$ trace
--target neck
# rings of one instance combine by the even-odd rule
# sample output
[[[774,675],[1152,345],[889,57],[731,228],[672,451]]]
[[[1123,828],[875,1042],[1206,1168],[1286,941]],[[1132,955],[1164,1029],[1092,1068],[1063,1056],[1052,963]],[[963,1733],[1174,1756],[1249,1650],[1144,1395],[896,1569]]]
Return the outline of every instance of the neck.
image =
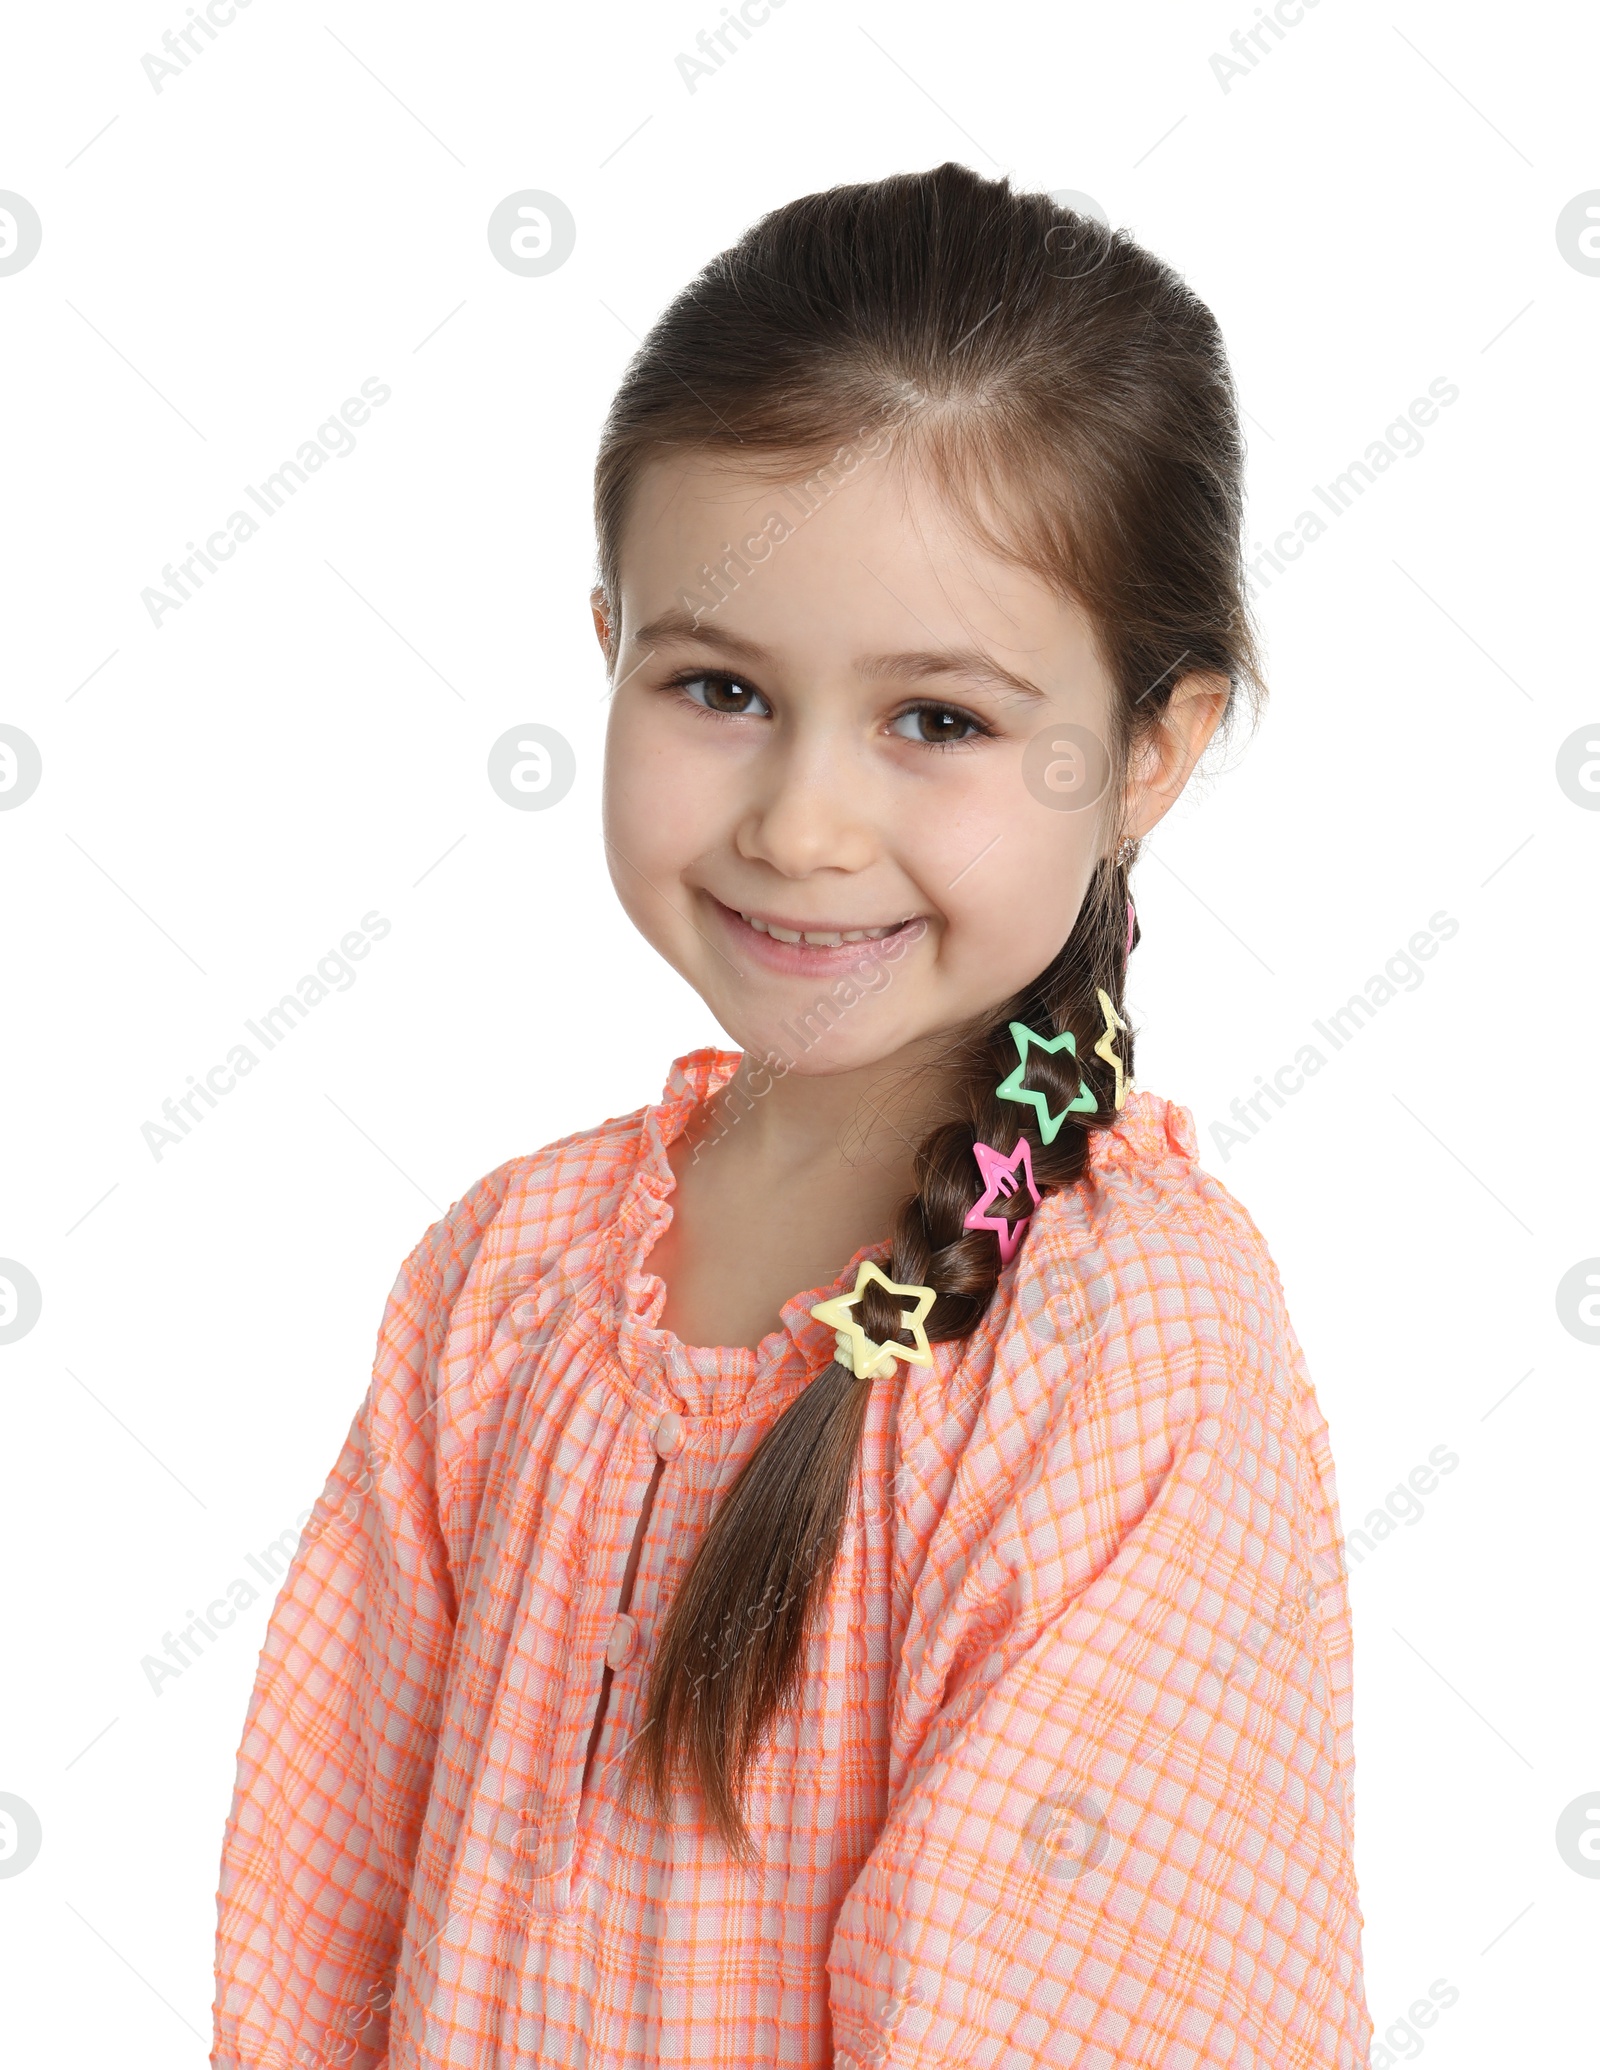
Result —
[[[916,1148],[929,1129],[948,1111],[946,1075],[930,1067],[930,1047],[936,1056],[941,1045],[912,1044],[886,1058],[840,1072],[803,1074],[795,1069],[777,1077],[748,1053],[724,1091],[737,1099],[743,1156],[776,1181],[821,1167],[874,1165],[907,1192],[913,1185]]]

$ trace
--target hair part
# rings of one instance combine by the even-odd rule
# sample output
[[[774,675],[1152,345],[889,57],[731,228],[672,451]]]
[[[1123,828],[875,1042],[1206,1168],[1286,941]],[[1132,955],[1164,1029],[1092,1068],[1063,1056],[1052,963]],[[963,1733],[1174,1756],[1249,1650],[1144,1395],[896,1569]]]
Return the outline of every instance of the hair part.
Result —
[[[1073,1185],[1087,1169],[1089,1130],[1114,1122],[1115,1073],[1095,1052],[1102,990],[1125,1021],[1129,872],[1138,853],[1118,819],[1134,754],[1159,731],[1177,683],[1198,672],[1229,683],[1224,733],[1241,698],[1257,713],[1266,693],[1243,580],[1243,438],[1222,338],[1210,311],[1172,269],[1121,232],[954,164],[808,195],[766,214],[674,298],[629,364],[604,426],[594,478],[599,584],[616,627],[624,527],[641,470],[659,459],[705,454],[783,482],[854,445],[928,472],[977,542],[1039,577],[1084,612],[1112,688],[1100,856],[1070,936],[1049,966],[1009,1000],[951,1035],[948,1114],[917,1147],[914,1193],[898,1209],[884,1270],[894,1282],[934,1287],[930,1341],[966,1338],[987,1312],[1001,1269],[994,1233],[962,1227],[981,1190],[972,1145],[1014,1149],[1028,1111],[995,1095],[1016,1060],[1009,1023],[1076,1035],[1078,1056],[1030,1054],[1028,1080],[1061,1109],[1087,1084],[1097,1104],[1030,1149],[1040,1194]],[[660,1809],[679,1779],[697,1782],[708,1818],[737,1857],[751,1853],[740,1801],[766,1731],[800,1690],[806,1641],[821,1617],[847,1518],[871,1384],[832,1361],[771,1427],[712,1517],[658,1633],[642,1727],[624,1774],[644,1781]],[[856,1313],[873,1339],[904,1338],[896,1302],[869,1286]],[[1117,1036],[1126,1075],[1133,1074],[1132,1029]]]

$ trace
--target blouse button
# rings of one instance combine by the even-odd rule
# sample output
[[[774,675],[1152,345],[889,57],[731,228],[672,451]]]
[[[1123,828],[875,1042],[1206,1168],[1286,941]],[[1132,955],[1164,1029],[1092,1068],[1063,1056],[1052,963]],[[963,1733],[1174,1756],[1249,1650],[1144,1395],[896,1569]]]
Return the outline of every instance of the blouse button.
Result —
[[[605,1660],[613,1670],[620,1670],[632,1657],[637,1647],[639,1635],[639,1629],[636,1620],[625,1614],[620,1614],[616,1620],[606,1648]]]
[[[523,1296],[513,1303],[510,1312],[510,1316],[513,1326],[519,1330],[526,1330],[533,1326],[538,1317],[538,1304],[533,1297]]]
[[[668,1411],[659,1418],[654,1427],[653,1440],[656,1451],[661,1459],[670,1460],[682,1449],[685,1440],[682,1419],[677,1413]]]

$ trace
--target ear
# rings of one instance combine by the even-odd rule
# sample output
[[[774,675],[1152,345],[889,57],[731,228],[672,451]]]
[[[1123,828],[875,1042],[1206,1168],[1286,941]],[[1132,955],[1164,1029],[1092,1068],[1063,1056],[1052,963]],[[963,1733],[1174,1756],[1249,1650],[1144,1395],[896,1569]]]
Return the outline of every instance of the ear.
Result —
[[[598,640],[609,667],[614,657],[613,630],[604,593],[601,587],[597,585],[591,591],[591,611]]]
[[[1157,724],[1136,749],[1128,780],[1123,835],[1137,837],[1148,833],[1175,804],[1221,720],[1230,696],[1228,677],[1215,673],[1193,672],[1178,680]]]

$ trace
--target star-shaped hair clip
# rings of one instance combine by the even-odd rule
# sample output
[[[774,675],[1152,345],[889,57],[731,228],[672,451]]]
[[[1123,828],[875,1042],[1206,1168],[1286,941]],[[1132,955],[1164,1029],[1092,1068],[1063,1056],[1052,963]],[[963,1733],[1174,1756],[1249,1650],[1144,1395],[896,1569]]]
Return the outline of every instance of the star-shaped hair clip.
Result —
[[[983,1195],[964,1218],[963,1227],[969,1230],[989,1229],[996,1233],[1002,1265],[1010,1262],[1033,1211],[1013,1221],[992,1211],[1002,1199],[1007,1199],[1019,1190],[1019,1167],[1036,1208],[1042,1203],[1032,1170],[1030,1145],[1023,1137],[1010,1157],[1004,1157],[987,1143],[974,1142],[973,1151],[986,1187]]]
[[[1080,1092],[1059,1114],[1051,1115],[1045,1095],[1033,1090],[1026,1090],[1022,1087],[1030,1046],[1055,1055],[1064,1050],[1075,1060],[1077,1056],[1075,1036],[1070,1029],[1053,1038],[1042,1038],[1024,1024],[1013,1021],[1009,1025],[1018,1053],[1018,1065],[997,1088],[997,1097],[1033,1106],[1037,1112],[1041,1137],[1045,1144],[1052,1143],[1068,1115],[1075,1112],[1097,1112],[1098,1104],[1092,1088],[1080,1078]]]
[[[848,1366],[859,1380],[890,1377],[897,1357],[912,1365],[931,1366],[932,1353],[923,1323],[935,1300],[937,1291],[928,1287],[900,1285],[889,1280],[874,1262],[867,1260],[860,1265],[853,1293],[832,1298],[809,1309],[812,1317],[836,1330],[836,1356],[839,1363]],[[891,1295],[915,1298],[915,1307],[904,1313],[902,1326],[913,1332],[914,1348],[894,1343],[880,1344],[869,1338],[850,1312],[860,1300],[869,1282],[875,1282]]]
[[[1114,1048],[1115,1034],[1127,1031],[1127,1024],[1119,1018],[1112,1002],[1104,990],[1097,988],[1097,995],[1105,1020],[1104,1031],[1094,1046],[1094,1053],[1111,1066],[1115,1074],[1114,1106],[1119,1112],[1124,1104],[1129,1086],[1123,1061]]]

